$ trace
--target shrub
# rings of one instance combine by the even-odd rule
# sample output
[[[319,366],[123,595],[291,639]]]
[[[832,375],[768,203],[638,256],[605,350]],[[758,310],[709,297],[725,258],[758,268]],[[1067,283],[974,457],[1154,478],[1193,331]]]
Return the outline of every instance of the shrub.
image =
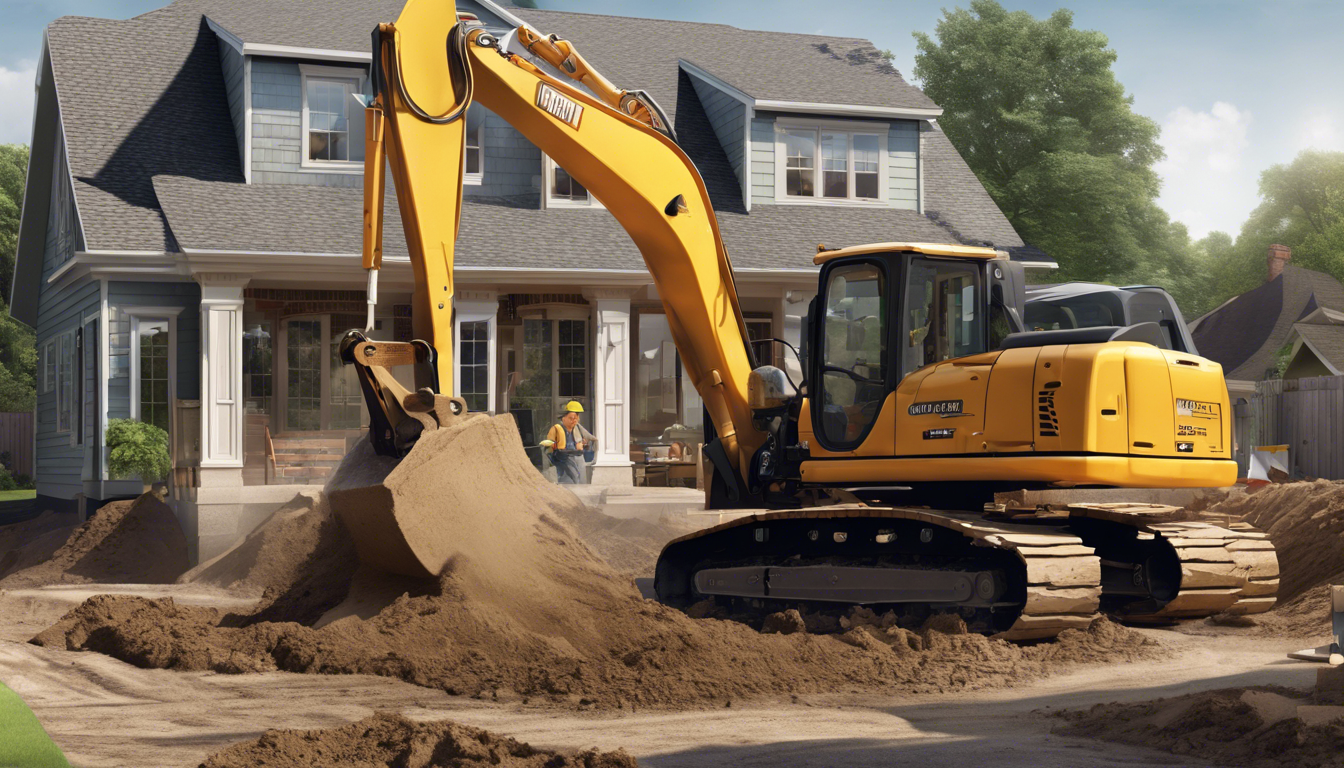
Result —
[[[7,467],[0,467],[0,491],[9,491],[18,490],[20,486],[16,479],[10,473]]]
[[[171,468],[167,433],[156,426],[130,419],[113,419],[108,422],[105,445],[110,449],[108,457],[108,470],[110,475],[120,478],[130,478],[139,477],[147,485],[167,478]]]

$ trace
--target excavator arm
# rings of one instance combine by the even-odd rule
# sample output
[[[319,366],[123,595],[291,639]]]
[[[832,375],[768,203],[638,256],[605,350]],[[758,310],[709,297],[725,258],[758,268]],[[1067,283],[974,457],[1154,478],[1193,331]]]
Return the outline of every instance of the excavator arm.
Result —
[[[347,361],[359,363],[372,413],[382,409],[391,429],[400,418],[385,375],[371,387],[379,362],[420,362],[432,369],[416,383],[452,392],[452,269],[461,202],[464,113],[473,99],[505,119],[599,199],[624,228],[644,258],[666,310],[671,332],[687,375],[701,394],[734,483],[747,476],[749,459],[767,438],[753,427],[747,400],[747,379],[754,366],[731,267],[705,185],[692,162],[673,139],[666,118],[647,94],[618,90],[584,61],[568,42],[522,27],[514,32],[518,44],[601,97],[597,98],[552,76],[519,55],[505,51],[513,42],[458,24],[449,2],[410,0],[395,25],[381,25],[374,33],[374,96],[367,108],[364,265],[369,271],[369,304],[376,302],[376,273],[380,266],[384,158],[393,176],[415,278],[414,328],[439,355],[357,337],[348,340]],[[500,232],[500,247],[509,246],[508,232]]]

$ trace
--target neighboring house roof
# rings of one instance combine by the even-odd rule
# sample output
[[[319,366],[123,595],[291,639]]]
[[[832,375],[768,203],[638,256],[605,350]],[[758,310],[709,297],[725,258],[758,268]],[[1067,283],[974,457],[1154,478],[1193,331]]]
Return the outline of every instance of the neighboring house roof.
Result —
[[[48,27],[49,51],[67,137],[77,205],[87,250],[173,252],[182,247],[219,250],[248,246],[247,250],[358,253],[361,219],[358,192],[320,187],[297,189],[244,184],[221,68],[219,40],[206,18],[236,38],[267,44],[367,52],[373,23],[396,18],[404,0],[177,0],[173,4],[126,21],[65,16]],[[892,240],[985,243],[1032,255],[937,126],[921,132],[925,214],[870,207],[757,206],[748,216],[741,197],[741,186],[679,61],[683,58],[761,97],[919,107],[933,104],[885,63],[866,40],[747,31],[721,25],[512,9],[538,28],[574,39],[596,67],[625,87],[649,89],[673,119],[681,144],[704,177],[736,265],[747,268],[809,268],[816,242],[835,247]],[[487,200],[468,196],[464,202],[461,251],[465,266],[474,258],[509,259],[494,243],[501,233],[535,232],[539,251],[519,254],[531,266],[571,266],[554,243],[582,242],[584,267],[597,261],[643,268],[632,242],[606,212],[543,211],[523,200]],[[402,247],[400,233],[388,232],[388,251]],[[391,205],[388,227],[395,226],[395,205]]]
[[[1288,264],[1280,276],[1238,296],[1201,318],[1192,330],[1192,335],[1203,356],[1222,364],[1227,379],[1260,381],[1274,365],[1278,351],[1286,342],[1294,324],[1320,307],[1344,311],[1344,287],[1330,275]]]
[[[1329,368],[1337,375],[1344,371],[1344,326],[1334,325],[1318,325],[1303,323],[1294,324],[1293,332],[1302,338],[1305,345]]]

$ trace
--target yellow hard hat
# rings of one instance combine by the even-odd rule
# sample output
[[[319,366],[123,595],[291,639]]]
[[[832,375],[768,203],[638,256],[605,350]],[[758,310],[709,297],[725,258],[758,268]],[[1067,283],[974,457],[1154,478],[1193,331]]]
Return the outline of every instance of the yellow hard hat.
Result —
[[[571,400],[566,405],[564,410],[567,412],[579,413],[583,413],[584,409],[578,401]]]

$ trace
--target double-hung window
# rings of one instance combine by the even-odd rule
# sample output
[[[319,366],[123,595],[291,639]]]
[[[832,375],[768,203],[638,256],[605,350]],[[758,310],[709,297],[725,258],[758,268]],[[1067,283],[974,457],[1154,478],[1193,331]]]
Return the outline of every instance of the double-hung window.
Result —
[[[463,169],[463,183],[469,185],[480,185],[483,181],[484,162],[483,143],[485,119],[483,108],[478,105],[471,105],[466,116]]]
[[[860,128],[845,129],[808,125],[783,125],[777,147],[777,198],[784,201],[823,200],[833,201],[878,202],[885,200],[883,185],[884,168],[883,157],[886,153],[886,139],[885,126],[879,126],[870,132]]]
[[[362,93],[365,79],[363,69],[309,65],[301,64],[303,105],[302,114],[302,128],[304,139],[302,165],[307,168],[330,170],[361,170],[364,157],[364,114],[353,95]]]
[[[570,175],[551,158],[543,156],[543,182],[545,189],[545,208],[603,208],[602,204],[580,183]]]
[[[48,394],[53,392],[55,387],[57,360],[56,356],[57,340],[53,338],[46,341],[42,348],[42,378],[39,393]]]
[[[75,416],[75,381],[76,343],[75,333],[73,329],[62,333],[55,338],[56,364],[55,368],[56,424],[56,433],[71,433]]]

